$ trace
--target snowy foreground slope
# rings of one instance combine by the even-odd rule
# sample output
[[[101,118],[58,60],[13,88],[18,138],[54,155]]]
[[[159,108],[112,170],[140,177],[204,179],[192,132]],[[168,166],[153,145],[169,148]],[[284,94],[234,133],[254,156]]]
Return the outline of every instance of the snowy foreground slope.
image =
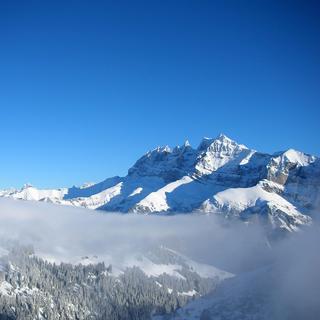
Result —
[[[313,212],[320,206],[320,159],[292,149],[270,155],[250,149],[221,134],[215,139],[204,138],[196,149],[192,148],[188,142],[172,149],[168,147],[159,147],[149,152],[140,158],[128,172],[127,177],[113,177],[99,183],[80,187],[65,188],[54,190],[43,190],[27,185],[20,190],[4,190],[0,192],[0,196],[28,200],[43,201],[107,211],[132,212],[148,214],[153,213],[169,213],[194,212],[219,213],[231,218],[240,218],[245,220],[256,219],[262,220],[276,229],[295,230],[301,225],[310,224]]]
[[[320,278],[319,274],[320,260],[318,251],[319,235],[319,225],[305,233],[297,233],[291,238],[274,243],[272,257],[257,267],[227,279],[215,290],[210,293],[191,302],[167,316],[155,315],[152,320],[213,320],[217,319],[226,320],[270,320],[299,320],[303,319],[316,320],[320,318]]]
[[[212,320],[216,319],[231,320],[264,320],[273,319],[277,320],[290,319],[314,319],[319,315],[319,311],[309,310],[302,310],[297,314],[295,310],[279,303],[279,311],[274,306],[274,299],[282,299],[275,290],[276,287],[275,282],[278,277],[275,277],[273,268],[269,266],[239,276],[226,281],[215,291],[199,299],[191,301],[190,303],[176,311],[171,317],[158,315],[153,317],[153,320]]]

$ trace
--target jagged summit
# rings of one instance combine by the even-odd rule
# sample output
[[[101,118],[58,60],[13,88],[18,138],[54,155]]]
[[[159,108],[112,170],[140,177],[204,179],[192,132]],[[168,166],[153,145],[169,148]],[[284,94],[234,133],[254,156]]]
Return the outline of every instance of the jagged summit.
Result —
[[[217,137],[212,140],[219,141],[222,143],[229,143],[233,142],[236,143],[236,142],[223,133],[220,133]]]
[[[185,142],[183,146],[175,146],[172,150],[167,146],[163,147],[159,147],[149,152],[140,158],[129,171],[129,175],[148,176],[161,176],[165,178],[167,182],[172,181],[187,175],[206,175],[212,173],[229,162],[236,159],[237,157],[246,156],[248,152],[248,148],[243,145],[237,143],[229,138],[225,134],[220,134],[219,136],[213,139],[209,138],[204,138],[196,150],[191,147],[188,141]]]
[[[185,140],[185,141],[183,145],[184,148],[191,147],[191,145],[188,140]]]
[[[203,151],[212,146],[211,150],[212,149],[216,148],[225,149],[229,147],[237,147],[237,146],[242,149],[248,149],[245,145],[241,144],[239,144],[221,132],[216,138],[214,138],[204,137],[200,143],[197,149],[199,151]],[[164,146],[159,146],[154,149],[149,151],[143,156],[141,158],[146,157],[144,156],[151,157],[153,154],[158,153],[174,153],[180,150],[180,151],[186,148],[192,148],[191,144],[190,144],[189,140],[185,140],[185,141],[180,147],[179,145],[172,148],[171,149],[168,145]]]
[[[195,167],[197,172],[201,174],[210,174],[229,163],[238,159],[243,160],[251,151],[245,146],[236,142],[225,135],[221,134],[213,139],[208,138],[204,138],[200,144],[198,148],[199,153],[197,165],[196,163]]]
[[[167,146],[155,148],[144,155],[129,169],[127,176],[110,178],[96,184],[90,184],[80,187],[46,190],[42,190],[28,186],[20,190],[0,190],[0,196],[18,199],[44,201],[110,211],[146,213],[202,212],[223,214],[227,217],[236,217],[247,221],[255,217],[265,219],[265,223],[275,229],[296,230],[300,225],[309,224],[312,218],[312,214],[320,204],[320,160],[316,157],[291,149],[273,154],[260,153],[234,141],[224,134],[220,134],[215,138],[203,138],[197,149],[193,149],[187,140],[182,146],[177,146],[172,149]]]
[[[216,138],[212,138],[204,137],[198,147],[198,150],[202,151],[205,150],[211,146],[214,146],[211,148],[218,148],[219,145],[220,149],[226,148],[229,146],[238,146],[244,149],[247,149],[247,147],[241,144],[239,144],[235,141],[230,138],[229,137],[222,133],[220,133]]]

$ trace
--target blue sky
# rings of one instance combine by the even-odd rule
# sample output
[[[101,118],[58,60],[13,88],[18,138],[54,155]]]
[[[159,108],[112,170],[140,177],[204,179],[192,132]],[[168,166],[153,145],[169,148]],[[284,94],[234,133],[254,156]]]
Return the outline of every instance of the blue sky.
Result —
[[[222,132],[234,139],[260,151],[273,152],[291,147],[316,155],[320,154],[319,124],[320,114],[320,11],[317,1],[194,1],[0,1],[0,87],[1,127],[0,187],[19,186],[26,182],[42,187],[68,186],[86,181],[98,181],[113,175],[123,175],[139,156],[158,145],[177,145],[187,139],[196,147],[203,136],[215,136]]]

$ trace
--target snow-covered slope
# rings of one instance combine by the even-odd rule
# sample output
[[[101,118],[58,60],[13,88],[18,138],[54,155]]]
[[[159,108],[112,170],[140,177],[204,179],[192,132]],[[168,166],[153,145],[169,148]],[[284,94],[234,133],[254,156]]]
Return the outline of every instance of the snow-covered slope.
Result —
[[[248,319],[255,319],[260,320],[275,319],[275,315],[272,312],[272,302],[273,282],[271,278],[271,267],[256,270],[233,278],[225,282],[215,291],[206,296],[200,298],[191,302],[170,316],[155,316],[152,320],[165,320],[163,319],[179,320],[190,319],[188,320],[217,319],[229,319],[233,320]]]
[[[0,196],[27,200],[44,201],[108,211],[147,213],[201,212],[210,213],[218,213],[247,220],[259,216],[276,228],[294,230],[304,224],[309,224],[313,213],[320,206],[320,162],[318,158],[292,149],[282,152],[278,152],[272,155],[258,152],[236,142],[222,134],[214,139],[204,138],[196,149],[192,148],[187,141],[182,145],[171,149],[167,147],[159,147],[145,154],[129,169],[127,177],[114,177],[97,184],[90,184],[86,186],[48,190],[40,190],[28,185],[20,190],[4,190],[0,192]]]
[[[170,316],[155,316],[152,320],[210,320],[217,319],[240,320],[266,320],[270,319],[281,320],[319,319],[320,311],[319,284],[319,277],[318,272],[320,263],[317,245],[319,236],[319,229],[314,229],[309,234],[302,232],[289,239],[286,244],[278,242],[272,250],[277,253],[272,259],[256,268],[238,274],[223,281],[217,289],[207,295],[190,302],[185,306],[177,310]]]
[[[233,277],[233,274],[210,265],[197,262],[173,250],[163,246],[158,247],[154,247],[143,253],[137,253],[127,256],[122,262],[114,260],[112,261],[114,273],[115,275],[123,273],[126,268],[138,267],[149,277],[158,277],[164,274],[184,280],[185,278],[183,274],[186,271],[195,273],[202,278],[215,279],[218,283],[226,279]]]
[[[297,230],[297,226],[311,223],[311,218],[299,212],[297,208],[277,193],[268,191],[273,187],[277,190],[281,190],[281,186],[278,186],[268,180],[259,182],[256,186],[245,188],[230,188],[217,193],[210,199],[206,200],[203,204],[202,209],[204,211],[215,212],[219,213],[222,212],[232,217],[239,217],[245,220],[250,219],[255,213],[259,213],[258,217],[260,221],[270,224],[274,228],[286,229],[292,231]]]

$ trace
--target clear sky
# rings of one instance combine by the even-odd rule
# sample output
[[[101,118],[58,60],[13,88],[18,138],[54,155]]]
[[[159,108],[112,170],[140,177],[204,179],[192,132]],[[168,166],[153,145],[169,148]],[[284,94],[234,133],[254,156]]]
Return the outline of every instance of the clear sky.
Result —
[[[42,187],[69,186],[87,181],[100,181],[109,176],[126,174],[127,169],[146,151],[160,145],[182,144],[186,138],[196,147],[203,136],[215,136],[222,132],[235,140],[260,151],[271,152],[292,148],[319,155],[320,146],[319,124],[320,116],[320,11],[318,1],[237,1],[186,1],[171,0],[165,1],[26,1],[2,0],[0,4],[0,132],[1,139],[0,187],[19,186],[26,182]]]

